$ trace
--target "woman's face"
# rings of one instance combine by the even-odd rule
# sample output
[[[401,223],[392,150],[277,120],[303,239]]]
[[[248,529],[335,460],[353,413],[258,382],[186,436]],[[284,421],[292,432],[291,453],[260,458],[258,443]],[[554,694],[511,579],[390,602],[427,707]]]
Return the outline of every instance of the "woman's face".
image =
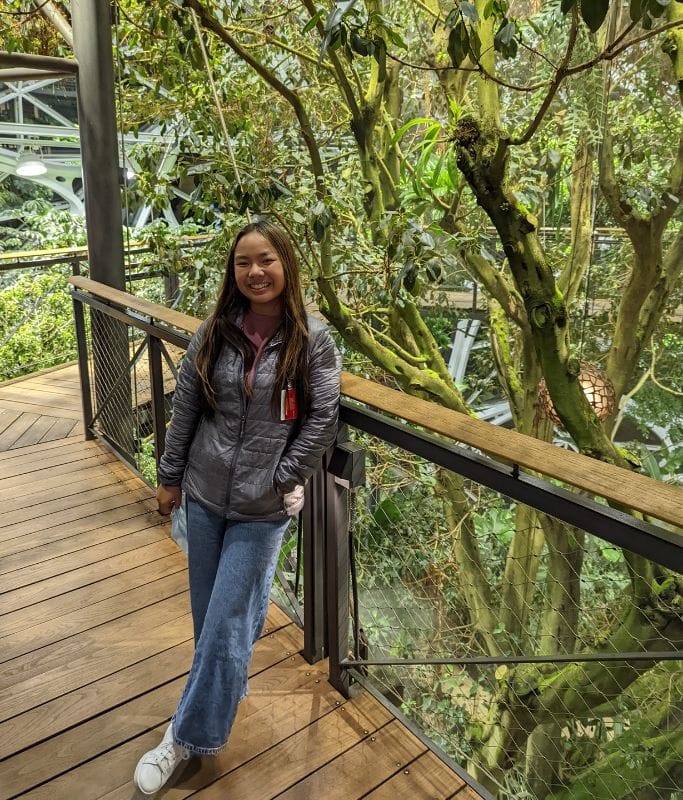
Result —
[[[284,269],[277,252],[268,239],[259,233],[254,231],[243,236],[236,245],[234,256],[235,281],[239,290],[249,302],[252,311],[259,314],[272,316],[279,315],[282,309],[281,296],[285,287]]]

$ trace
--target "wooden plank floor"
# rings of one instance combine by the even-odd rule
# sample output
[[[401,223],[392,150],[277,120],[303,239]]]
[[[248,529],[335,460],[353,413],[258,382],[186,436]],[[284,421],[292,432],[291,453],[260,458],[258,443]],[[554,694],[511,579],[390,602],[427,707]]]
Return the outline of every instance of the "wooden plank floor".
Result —
[[[160,740],[184,684],[193,650],[185,558],[169,537],[168,527],[156,513],[150,490],[99,444],[70,436],[58,440],[39,442],[0,453],[0,499],[4,512],[0,520],[0,800],[18,797],[51,800],[129,800],[140,797],[130,780],[138,757]],[[367,693],[347,701],[326,681],[325,664],[308,665],[301,656],[302,632],[273,604],[250,666],[249,694],[240,708],[227,751],[215,758],[194,759],[160,796],[248,800],[321,798],[391,800],[428,798],[474,800],[477,795]]]
[[[35,375],[0,383],[0,452],[44,442],[56,441],[71,435],[82,436],[82,415],[77,364],[53,370],[47,370]]]

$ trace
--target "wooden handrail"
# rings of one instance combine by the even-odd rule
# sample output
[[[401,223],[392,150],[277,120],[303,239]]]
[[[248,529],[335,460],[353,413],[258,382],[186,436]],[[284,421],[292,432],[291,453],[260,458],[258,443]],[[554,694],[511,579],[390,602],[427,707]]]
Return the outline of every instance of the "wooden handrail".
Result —
[[[63,256],[65,260],[70,257],[77,257],[88,258],[88,250],[87,246],[81,246],[79,247],[72,247],[52,248],[40,250],[24,251],[4,251],[0,252],[0,262],[10,261],[21,261],[33,258],[51,258],[59,256]],[[176,238],[174,241],[186,242],[190,244],[197,241],[212,239],[215,235],[216,234],[192,234]],[[132,249],[152,252],[153,248],[147,243],[140,241],[132,241],[126,243],[127,250]]]
[[[108,301],[137,312],[163,323],[194,335],[202,322],[197,318],[151,302],[93,280],[80,276],[74,276],[69,279],[69,283],[75,287],[87,291],[100,299]]]
[[[563,482],[632,510],[683,528],[683,489],[648,477],[492,424],[414,397],[344,371],[342,375],[342,392],[344,396],[405,420],[456,442],[476,448],[496,459]],[[202,322],[196,318],[144,300],[83,277],[74,277],[69,280],[73,286],[87,291],[101,299],[115,303],[187,332],[194,333]]]

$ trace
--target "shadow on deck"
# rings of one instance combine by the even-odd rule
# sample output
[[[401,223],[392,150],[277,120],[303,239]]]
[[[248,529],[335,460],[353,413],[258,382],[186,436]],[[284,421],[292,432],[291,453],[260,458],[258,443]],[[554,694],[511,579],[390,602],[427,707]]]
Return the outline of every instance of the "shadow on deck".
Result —
[[[0,521],[0,800],[18,797],[52,800],[129,800],[138,796],[130,780],[139,755],[158,742],[175,707],[191,660],[193,647],[185,559],[170,538],[168,527],[156,513],[150,489],[99,443],[82,441],[77,367],[71,366],[0,386],[0,498],[4,512]],[[478,795],[367,693],[347,701],[328,684],[324,663],[311,666],[300,656],[304,634],[276,605],[271,606],[265,630],[257,644],[250,669],[249,695],[241,705],[228,749],[217,758],[193,759],[172,786],[158,796],[254,800],[307,798],[389,800],[440,799],[474,800]]]

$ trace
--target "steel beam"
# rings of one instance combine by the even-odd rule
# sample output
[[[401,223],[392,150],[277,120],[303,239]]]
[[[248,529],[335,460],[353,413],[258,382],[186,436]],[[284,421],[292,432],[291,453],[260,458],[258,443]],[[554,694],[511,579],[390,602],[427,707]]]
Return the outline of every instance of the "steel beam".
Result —
[[[15,53],[10,53],[6,51],[0,51],[0,68],[5,68],[18,67],[60,72],[73,75],[78,73],[79,65],[77,60],[33,54]]]
[[[73,0],[71,7],[75,53],[80,67],[77,81],[80,137],[82,146],[82,159],[90,268],[90,274],[93,279],[121,290],[125,289],[121,206],[119,180],[119,165],[114,88],[111,24],[111,6],[109,0]]]
[[[4,68],[0,69],[0,82],[25,81],[34,81],[46,78],[57,78],[71,77],[72,73],[65,71],[15,67],[17,68]]]

